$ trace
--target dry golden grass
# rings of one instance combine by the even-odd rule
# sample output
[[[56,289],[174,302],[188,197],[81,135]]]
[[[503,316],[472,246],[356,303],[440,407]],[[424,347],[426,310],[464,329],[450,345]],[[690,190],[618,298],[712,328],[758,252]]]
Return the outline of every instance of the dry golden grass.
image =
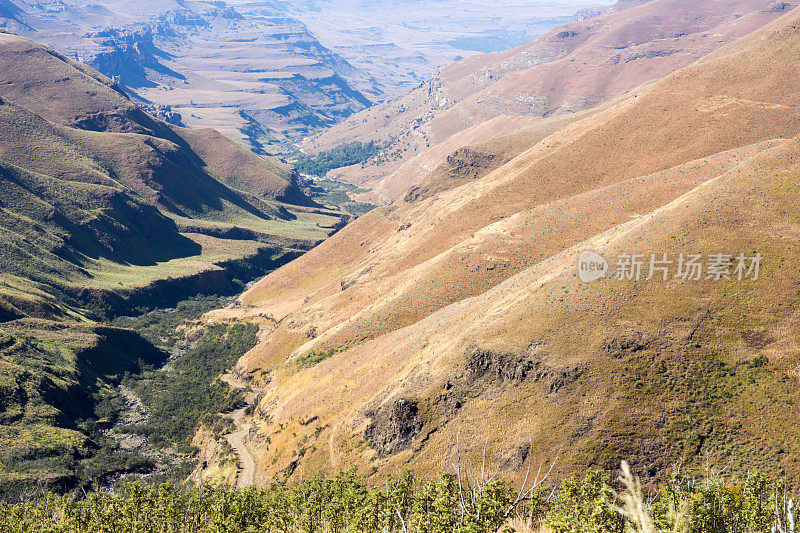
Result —
[[[534,462],[544,461],[563,444],[564,452],[556,476],[580,472],[587,464],[614,469],[621,458],[629,458],[635,468],[650,464],[657,479],[676,455],[707,453],[731,459],[739,469],[752,457],[761,467],[800,472],[800,429],[790,406],[800,400],[793,376],[800,362],[796,287],[800,254],[796,211],[800,122],[800,84],[794,74],[800,42],[795,13],[781,23],[709,60],[682,70],[612,106],[574,120],[489,174],[414,203],[398,202],[364,217],[303,258],[265,278],[241,299],[244,315],[269,314],[282,321],[268,338],[240,362],[241,370],[263,376],[268,383],[255,447],[268,477],[287,467],[289,449],[302,456],[307,472],[357,463],[365,475],[384,475],[406,466],[437,473],[450,464],[456,435],[473,435],[464,453],[475,457],[486,443],[493,465],[514,479],[523,475],[512,448],[531,441]],[[623,252],[761,252],[767,259],[761,279],[751,284],[702,282],[580,283],[574,274],[577,256],[590,248],[613,257]],[[403,452],[380,456],[364,435],[374,413],[400,399],[416,401],[421,430]],[[530,379],[482,378],[469,373],[468,358],[474,346],[511,359],[530,360],[538,369]],[[297,357],[331,347],[338,353],[307,370],[293,363]],[[642,338],[638,349],[615,353],[608,346]],[[768,356],[769,364],[751,364],[758,356]],[[268,436],[281,446],[264,445]]]
[[[400,99],[358,113],[316,137],[305,141],[307,150],[324,150],[343,142],[358,140],[394,140],[386,157],[361,169],[347,169],[337,174],[373,191],[364,196],[374,203],[388,203],[402,197],[409,186],[418,184],[454,150],[480,141],[493,132],[495,136],[550,117],[580,112],[626,94],[640,85],[651,82],[689,65],[699,58],[760,28],[781,15],[768,9],[774,3],[770,0],[749,0],[698,2],[691,0],[658,0],[605,16],[567,24],[527,44],[504,52],[474,56],[445,67],[433,80]]]
[[[516,533],[550,533],[550,529],[543,525],[533,525],[523,517],[516,517],[508,521],[508,524],[499,532],[506,531],[505,527],[509,528]]]

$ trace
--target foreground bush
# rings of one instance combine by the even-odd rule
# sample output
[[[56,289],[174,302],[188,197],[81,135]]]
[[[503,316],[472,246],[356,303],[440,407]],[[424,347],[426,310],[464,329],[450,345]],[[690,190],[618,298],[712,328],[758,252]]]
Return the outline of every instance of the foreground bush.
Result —
[[[537,487],[519,492],[500,480],[470,484],[449,474],[436,481],[418,481],[409,473],[393,478],[380,488],[369,488],[351,472],[327,478],[319,477],[290,486],[241,490],[224,487],[185,488],[174,485],[149,486],[142,483],[127,484],[119,494],[94,493],[80,499],[67,496],[43,495],[21,503],[0,504],[0,531],[12,533],[45,532],[115,533],[136,532],[233,532],[378,532],[419,533],[519,531],[523,530],[559,533],[576,532],[675,531],[712,533],[719,532],[794,532],[792,505],[781,482],[772,482],[755,474],[736,484],[715,479],[693,482],[676,476],[649,504],[644,499],[638,484],[623,465],[622,493],[617,495],[608,477],[593,471],[582,480],[569,479],[556,488]]]

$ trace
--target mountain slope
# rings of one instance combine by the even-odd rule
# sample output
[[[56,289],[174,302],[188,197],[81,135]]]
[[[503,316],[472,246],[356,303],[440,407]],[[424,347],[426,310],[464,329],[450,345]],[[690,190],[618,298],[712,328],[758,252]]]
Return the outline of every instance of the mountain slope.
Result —
[[[136,332],[101,324],[118,315],[135,315],[199,295],[236,294],[247,283],[302,254],[342,226],[350,217],[315,204],[300,191],[294,173],[285,164],[254,154],[213,130],[189,130],[158,121],[133,104],[111,80],[51,49],[17,35],[0,33],[0,316],[0,493],[6,498],[27,492],[33,485],[64,492],[125,473],[151,471],[160,460],[119,449],[106,432],[125,406],[118,389],[124,375],[163,365],[168,356]]]
[[[366,475],[383,475],[405,466],[436,472],[454,460],[457,441],[464,456],[478,461],[486,445],[488,469],[523,478],[528,458],[536,465],[563,450],[555,470],[560,477],[594,465],[611,469],[626,457],[648,478],[662,478],[671,462],[683,459],[692,468],[707,454],[742,471],[752,466],[798,473],[798,423],[792,407],[798,400],[797,273],[800,262],[796,215],[800,121],[800,85],[795,74],[800,50],[800,12],[791,11],[756,32],[659,81],[600,108],[543,129],[520,155],[483,152],[510,160],[451,187],[437,187],[440,175],[421,187],[429,194],[412,195],[362,217],[313,251],[266,277],[240,298],[239,305],[213,314],[218,318],[273,317],[272,332],[238,364],[238,372],[265,392],[253,421],[258,428],[247,443],[259,458],[260,481],[283,475],[355,464]],[[587,285],[576,277],[579,254],[593,249],[613,261],[626,252],[670,257],[699,252],[707,260],[717,253],[764,257],[759,279],[644,280],[606,279]],[[473,150],[504,146],[502,138]]]
[[[303,148],[312,152],[356,139],[380,139],[392,143],[382,156],[360,168],[346,168],[331,174],[371,191],[364,199],[386,204],[402,196],[456,149],[536,124],[544,118],[559,116],[565,118],[625,94],[644,83],[655,81],[724,45],[752,32],[778,17],[792,6],[770,0],[752,0],[697,2],[686,0],[656,0],[648,2],[618,2],[607,14],[566,24],[529,43],[508,51],[474,56],[444,68],[431,80],[397,101],[380,105],[355,115],[305,143]],[[517,149],[522,152],[526,142],[520,142]]]
[[[0,389],[3,393],[0,403],[0,490],[6,495],[28,491],[34,485],[64,492],[76,486],[91,468],[104,467],[92,457],[98,446],[89,436],[98,417],[95,411],[102,399],[111,396],[121,374],[139,371],[143,364],[152,365],[163,363],[165,355],[134,332],[96,325],[59,323],[40,320],[21,320],[4,324],[0,330]],[[147,462],[121,454],[114,457],[113,472],[135,471],[148,468]]]
[[[2,244],[3,276],[9,280],[0,294],[6,316],[30,315],[43,317],[66,316],[85,310],[86,299],[103,300],[98,294],[128,294],[167,277],[181,278],[220,270],[222,263],[247,259],[263,264],[267,256],[281,256],[286,248],[307,249],[328,235],[343,217],[321,209],[303,195],[288,167],[247,151],[213,131],[190,131],[157,121],[136,107],[111,81],[90,68],[70,60],[48,48],[13,34],[0,33],[0,168],[4,230],[9,234]],[[235,240],[225,239],[235,229]],[[82,295],[86,289],[101,291]],[[95,313],[104,307],[96,302]],[[42,304],[42,291],[48,295]]]

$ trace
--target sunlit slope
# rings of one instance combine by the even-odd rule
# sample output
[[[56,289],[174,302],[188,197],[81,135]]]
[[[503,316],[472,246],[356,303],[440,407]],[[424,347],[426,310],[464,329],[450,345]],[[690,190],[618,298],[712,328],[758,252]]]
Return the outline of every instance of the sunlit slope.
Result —
[[[417,184],[448,155],[459,148],[530,125],[543,119],[592,109],[645,83],[658,80],[723,46],[762,27],[792,8],[792,5],[765,0],[748,0],[699,2],[688,0],[654,0],[646,3],[619,3],[615,12],[560,27],[529,43],[508,51],[474,56],[444,68],[434,79],[400,100],[360,112],[305,144],[308,149],[324,149],[345,141],[380,138],[392,143],[382,156],[364,167],[345,168],[335,174],[373,191],[365,197],[387,204],[401,197],[409,187]]]
[[[513,475],[522,475],[529,440],[536,461],[565,447],[557,470],[563,474],[590,465],[610,466],[624,456],[660,475],[671,460],[714,453],[743,467],[745,457],[759,457],[765,467],[797,470],[795,400],[797,360],[794,318],[798,264],[796,205],[800,193],[798,151],[800,81],[795,76],[800,45],[799,15],[790,13],[762,30],[610,106],[565,125],[498,168],[455,187],[404,200],[366,215],[307,255],[268,276],[220,316],[268,315],[279,321],[265,341],[240,362],[240,371],[267,386],[251,445],[258,450],[265,477],[280,472],[301,456],[306,471],[360,461],[365,471],[389,472],[403,464],[441,470],[460,433],[462,446],[476,453],[488,440],[490,462]],[[757,281],[602,281],[584,286],[575,276],[578,254],[591,248],[613,258],[620,253],[761,253],[765,261]]]

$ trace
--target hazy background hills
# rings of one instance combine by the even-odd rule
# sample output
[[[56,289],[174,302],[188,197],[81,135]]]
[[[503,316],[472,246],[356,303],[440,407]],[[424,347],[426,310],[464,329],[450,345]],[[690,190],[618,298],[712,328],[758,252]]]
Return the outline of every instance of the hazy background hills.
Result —
[[[596,11],[588,8],[611,3],[610,1],[565,0],[556,2],[490,1],[476,1],[454,2],[446,0],[383,1],[345,0],[281,0],[268,3],[303,21],[319,40],[358,68],[374,77],[386,99],[400,96],[429,77],[437,68],[478,52],[491,52],[509,49],[526,42],[556,26],[569,21],[577,12]],[[236,0],[230,3],[242,9],[267,3],[247,0]]]
[[[579,2],[545,3],[504,2],[501,6],[485,3],[427,2],[423,3],[250,1],[222,2],[166,2],[118,0],[101,4],[82,2],[3,0],[0,26],[45,43],[117,80],[122,87],[164,120],[195,127],[212,127],[229,137],[266,153],[283,154],[291,151],[291,142],[331,125],[374,102],[398,96],[428,77],[437,67],[480,51],[498,50],[519,44],[569,19],[583,4]],[[483,15],[490,6],[493,14],[489,20]],[[519,17],[520,10],[531,15]]]

